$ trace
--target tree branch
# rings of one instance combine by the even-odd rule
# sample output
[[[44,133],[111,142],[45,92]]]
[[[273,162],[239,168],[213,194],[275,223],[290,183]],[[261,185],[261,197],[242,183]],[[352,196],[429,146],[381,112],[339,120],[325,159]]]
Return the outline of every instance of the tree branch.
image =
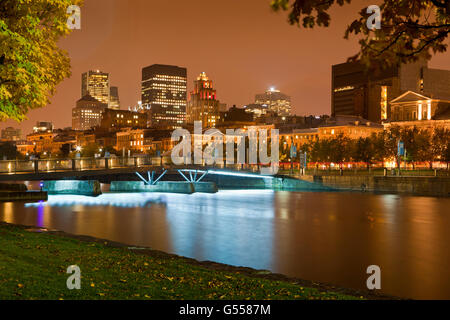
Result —
[[[403,24],[411,28],[426,29],[435,29],[446,28],[450,28],[450,24],[434,25],[424,25],[416,23],[408,22],[404,22]]]
[[[393,45],[397,43],[400,38],[405,32],[403,29],[392,41],[391,41],[389,45],[388,45],[384,48],[381,50],[379,50],[372,48],[371,49],[378,52],[377,56],[379,56],[385,52],[393,46]]]
[[[436,36],[427,40],[422,47],[408,54],[405,54],[399,53],[399,56],[404,57],[411,57],[422,52],[422,51],[432,43],[437,40],[441,38],[445,38],[450,32],[450,30],[446,32],[438,32],[440,33]]]
[[[437,0],[431,0],[432,3],[436,6],[440,8],[442,8],[446,9],[447,7],[447,1],[446,1],[443,3]]]

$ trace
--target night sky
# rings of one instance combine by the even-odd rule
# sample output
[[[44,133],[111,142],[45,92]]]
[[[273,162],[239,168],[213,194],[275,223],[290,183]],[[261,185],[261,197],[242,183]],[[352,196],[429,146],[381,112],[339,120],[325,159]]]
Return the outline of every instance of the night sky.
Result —
[[[188,90],[192,89],[194,80],[202,70],[212,79],[217,90],[218,99],[230,106],[234,104],[240,106],[253,102],[255,94],[263,92],[269,87],[273,86],[292,97],[293,110],[297,115],[330,114],[331,65],[343,62],[358,50],[357,39],[343,40],[345,28],[357,15],[357,11],[375,2],[361,0],[350,6],[346,6],[332,10],[332,23],[330,27],[311,30],[300,29],[287,23],[287,12],[275,13],[270,10],[270,0],[86,0],[81,15],[81,30],[76,30],[59,44],[70,53],[72,68],[72,77],[59,84],[49,106],[29,112],[29,119],[20,124],[10,121],[0,124],[1,129],[8,126],[21,127],[24,135],[30,132],[36,121],[52,121],[57,128],[71,127],[71,110],[81,95],[81,72],[99,69],[110,74],[111,85],[118,86],[122,110],[135,104],[140,98],[141,68],[156,63],[182,66],[188,68]],[[450,69],[450,52],[433,57],[430,67]]]

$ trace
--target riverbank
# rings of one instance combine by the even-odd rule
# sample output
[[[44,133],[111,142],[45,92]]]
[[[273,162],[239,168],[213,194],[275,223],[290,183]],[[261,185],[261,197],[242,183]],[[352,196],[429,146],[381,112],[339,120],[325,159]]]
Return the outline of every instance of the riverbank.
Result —
[[[0,201],[8,202],[15,201],[44,201],[48,200],[48,196],[47,192],[41,191],[29,191],[25,185],[21,183],[15,184],[10,184],[0,183]]]
[[[386,297],[290,278],[265,271],[234,267],[208,262],[201,262],[145,248],[134,248],[126,245],[89,237],[71,235],[61,232],[0,223],[0,256],[0,299],[12,300],[19,299],[73,300],[82,299],[183,299],[191,300],[204,299],[223,299],[227,300],[242,299],[305,299],[309,300],[362,299],[388,299]],[[68,290],[65,283],[70,275],[65,272],[70,265],[78,265],[81,270],[81,290]]]
[[[297,177],[305,181],[311,182],[324,187],[336,188],[336,190],[349,191],[384,193],[437,197],[450,197],[450,177],[424,177],[402,176],[373,176],[355,175],[351,176],[327,175],[306,175]]]

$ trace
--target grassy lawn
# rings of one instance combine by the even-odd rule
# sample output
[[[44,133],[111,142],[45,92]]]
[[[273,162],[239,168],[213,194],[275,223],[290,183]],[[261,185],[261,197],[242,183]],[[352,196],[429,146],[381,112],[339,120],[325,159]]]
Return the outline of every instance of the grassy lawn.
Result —
[[[54,234],[31,232],[17,226],[0,224],[0,300],[23,299],[67,300],[82,299],[183,299],[191,300],[204,299],[356,299],[362,298],[305,287],[292,283],[255,277],[236,271],[216,270],[192,263],[188,259],[162,254],[149,255],[135,253],[126,247],[114,247],[102,242],[89,242]],[[69,265],[78,265],[81,270],[81,290],[67,290],[66,283],[69,276],[66,272]]]

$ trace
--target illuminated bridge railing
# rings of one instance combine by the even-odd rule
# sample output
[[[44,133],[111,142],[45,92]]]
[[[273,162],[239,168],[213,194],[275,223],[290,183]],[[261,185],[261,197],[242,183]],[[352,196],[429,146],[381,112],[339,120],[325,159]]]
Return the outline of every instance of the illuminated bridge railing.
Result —
[[[50,173],[52,172],[102,170],[129,168],[162,167],[177,169],[184,168],[191,168],[202,167],[202,165],[192,165],[176,166],[172,165],[170,157],[134,156],[136,157],[89,158],[61,159],[18,160],[0,160],[0,174]],[[257,165],[219,165],[213,166],[217,168],[225,168],[238,171],[257,172],[261,168]]]
[[[86,158],[64,159],[50,159],[28,160],[0,160],[0,174],[32,173],[71,171],[103,170],[122,168],[132,168],[150,166],[161,166],[164,160],[160,157],[138,156],[134,157],[124,157],[102,158]]]

